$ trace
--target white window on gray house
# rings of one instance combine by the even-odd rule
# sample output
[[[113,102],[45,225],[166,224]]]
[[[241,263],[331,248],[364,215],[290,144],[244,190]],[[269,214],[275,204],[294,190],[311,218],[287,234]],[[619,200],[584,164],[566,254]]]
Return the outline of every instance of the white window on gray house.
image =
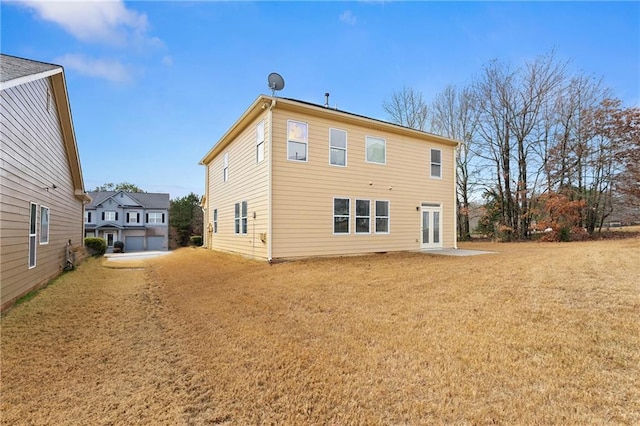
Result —
[[[114,211],[103,211],[102,214],[102,220],[105,221],[117,221],[118,219],[118,212]]]
[[[218,210],[216,209],[214,209],[213,214],[213,232],[216,233],[218,232]]]
[[[287,160],[307,162],[308,133],[308,124],[303,122],[288,120],[287,139]]]
[[[432,178],[441,178],[441,150],[437,149],[431,149],[430,153],[431,175]]]
[[[333,232],[335,234],[348,234],[350,231],[350,198],[334,198],[333,215],[333,223],[334,221]]]
[[[366,162],[382,164],[386,164],[386,140],[382,138],[366,136]]]
[[[150,212],[146,214],[146,220],[147,224],[163,224],[165,219],[165,214],[161,212]]]
[[[329,137],[330,141],[330,164],[338,166],[347,166],[347,132],[343,130],[331,128],[329,131],[330,133]]]
[[[380,200],[376,200],[375,205],[375,217],[376,221],[375,226],[375,233],[389,233],[389,201]]]
[[[85,223],[92,223],[92,216],[93,216],[91,211],[85,211],[84,214],[84,219]]]
[[[259,163],[264,160],[265,136],[265,130],[264,121],[260,121],[256,127],[256,162]]]
[[[36,232],[37,210],[37,206],[33,201],[30,205],[30,215],[29,238],[29,258],[28,260],[30,269],[36,266]]]
[[[228,153],[225,153],[224,155],[223,174],[223,182],[227,182],[228,180],[228,163],[229,165],[228,157]]]
[[[138,212],[128,212],[126,215],[126,222],[130,224],[136,224],[140,223],[140,213]]]
[[[248,202],[244,201],[240,203],[235,203],[234,228],[235,234],[247,234],[248,225],[247,222],[247,203]]]
[[[370,200],[364,200],[356,199],[355,219],[356,223],[356,233],[359,234],[370,233],[370,220],[371,222]]]
[[[50,211],[48,207],[42,206],[40,208],[40,244],[48,244],[49,240],[49,229],[50,217],[49,215]]]

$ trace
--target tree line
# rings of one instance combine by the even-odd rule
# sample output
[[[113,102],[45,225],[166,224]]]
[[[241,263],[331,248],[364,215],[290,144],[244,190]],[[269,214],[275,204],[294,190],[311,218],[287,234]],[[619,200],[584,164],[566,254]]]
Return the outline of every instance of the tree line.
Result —
[[[428,104],[420,91],[407,87],[395,92],[382,105],[392,122],[462,141],[456,155],[458,222],[458,237],[464,240],[471,235],[469,215],[472,198],[478,194],[483,196],[484,214],[480,222],[481,231],[499,236],[506,240],[529,238],[536,229],[549,224],[553,212],[566,211],[564,227],[591,233],[599,231],[617,203],[624,203],[638,207],[640,202],[640,107],[626,108],[599,79],[583,74],[569,72],[569,61],[560,61],[553,51],[516,66],[496,60],[490,62],[464,87],[447,86]],[[558,210],[558,202],[566,208]]]

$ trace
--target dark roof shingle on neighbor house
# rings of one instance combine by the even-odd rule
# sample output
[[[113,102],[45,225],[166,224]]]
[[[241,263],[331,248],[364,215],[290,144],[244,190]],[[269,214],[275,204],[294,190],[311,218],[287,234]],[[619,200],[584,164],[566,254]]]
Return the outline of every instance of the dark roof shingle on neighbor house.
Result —
[[[138,193],[126,192],[126,195],[138,202],[141,207],[148,209],[169,209],[170,205],[170,195],[167,193]],[[91,192],[88,194],[92,199],[91,203],[87,204],[85,208],[95,208],[107,199],[117,194],[122,191],[104,191],[102,192]]]
[[[59,65],[58,65],[21,58],[4,54],[0,54],[0,82],[4,83],[24,77],[43,73],[49,71],[60,69],[63,68]]]

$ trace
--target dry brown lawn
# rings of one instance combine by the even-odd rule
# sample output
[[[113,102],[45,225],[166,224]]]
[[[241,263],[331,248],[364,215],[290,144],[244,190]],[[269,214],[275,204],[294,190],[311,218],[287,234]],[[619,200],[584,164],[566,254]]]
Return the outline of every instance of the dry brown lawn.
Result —
[[[2,378],[1,399],[2,424],[370,424],[640,424],[640,238],[578,243],[465,244],[462,248],[491,250],[497,253],[471,257],[450,257],[413,253],[308,260],[273,265],[200,249],[182,249],[164,257],[128,264],[92,259],[14,309],[2,319],[1,356]]]

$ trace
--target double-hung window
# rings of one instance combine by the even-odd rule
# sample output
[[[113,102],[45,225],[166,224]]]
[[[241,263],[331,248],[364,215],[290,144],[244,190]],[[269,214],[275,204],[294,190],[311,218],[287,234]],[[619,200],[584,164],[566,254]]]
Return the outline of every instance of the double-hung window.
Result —
[[[160,224],[164,223],[164,213],[158,212],[149,212],[151,213],[147,213],[147,223],[150,224]]]
[[[431,171],[430,173],[432,178],[441,178],[441,169],[442,165],[441,160],[441,150],[437,149],[431,149],[430,154],[430,162],[431,168],[430,166]]]
[[[140,213],[136,212],[127,212],[126,217],[126,222],[129,224],[138,224],[140,221]]]
[[[370,136],[366,136],[366,162],[382,164],[386,164],[386,140],[382,138],[374,137]]]
[[[307,162],[308,137],[308,124],[303,122],[288,120],[287,137],[287,159],[293,161],[300,161]]]
[[[265,136],[265,128],[264,121],[260,121],[256,127],[256,162],[259,163],[264,160]]]
[[[235,230],[235,234],[243,234],[243,235],[247,234],[248,225],[247,216],[247,201],[244,201],[240,203],[235,203],[235,215],[234,220]]]
[[[227,182],[228,180],[228,162],[229,164],[228,157],[228,153],[226,153],[225,152],[223,162],[224,160],[223,167],[223,182]]]
[[[107,221],[116,221],[118,220],[118,216],[117,212],[113,211],[103,211],[102,214],[102,220]]]
[[[371,219],[370,200],[366,200],[356,199],[355,219],[356,223],[356,234],[366,234],[370,233],[370,223]]]
[[[376,200],[375,209],[375,217],[376,221],[375,226],[375,233],[389,233],[389,201]]]
[[[48,207],[42,206],[40,208],[40,244],[48,244],[49,240],[49,217],[50,217],[49,213],[50,211]]]
[[[216,209],[214,209],[213,214],[213,230],[214,234],[218,232],[218,210]]]
[[[85,220],[84,218],[85,223],[92,223],[92,212],[90,211],[85,211],[84,214]]]
[[[347,132],[342,130],[332,128],[329,130],[330,154],[330,164],[338,166],[347,166]]]
[[[29,269],[36,267],[36,233],[37,209],[37,205],[34,203],[30,203],[30,215],[29,238]]]
[[[334,198],[333,216],[334,222],[334,234],[348,234],[350,231],[350,198]]]

